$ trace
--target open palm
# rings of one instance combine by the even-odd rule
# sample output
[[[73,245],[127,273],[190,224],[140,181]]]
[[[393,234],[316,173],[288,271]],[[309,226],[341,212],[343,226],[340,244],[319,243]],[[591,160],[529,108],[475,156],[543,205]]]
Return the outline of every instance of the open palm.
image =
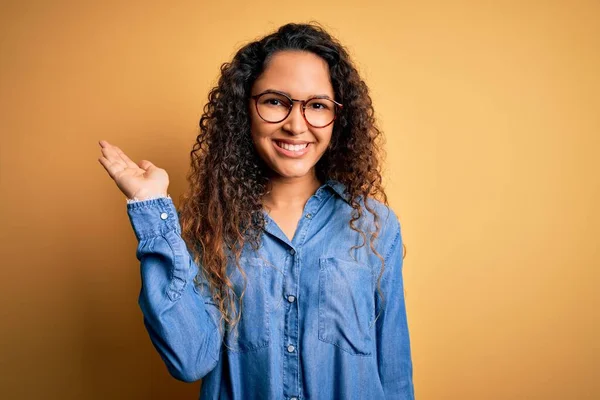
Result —
[[[120,190],[130,199],[135,198],[142,200],[149,197],[161,195],[166,196],[169,183],[169,178],[166,170],[157,167],[148,160],[142,160],[138,165],[134,162],[119,148],[111,144],[104,140],[99,141],[103,155],[98,160],[104,167],[110,176],[115,182]]]

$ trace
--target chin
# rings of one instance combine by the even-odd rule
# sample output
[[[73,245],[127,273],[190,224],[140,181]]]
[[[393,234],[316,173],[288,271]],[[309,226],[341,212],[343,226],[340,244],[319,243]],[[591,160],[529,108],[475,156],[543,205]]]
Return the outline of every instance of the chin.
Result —
[[[311,171],[293,172],[283,172],[279,170],[274,170],[275,174],[281,177],[288,178],[300,178],[306,176]]]
[[[310,173],[312,168],[279,168],[276,166],[272,166],[271,168],[276,175],[287,178],[299,178],[305,176]]]

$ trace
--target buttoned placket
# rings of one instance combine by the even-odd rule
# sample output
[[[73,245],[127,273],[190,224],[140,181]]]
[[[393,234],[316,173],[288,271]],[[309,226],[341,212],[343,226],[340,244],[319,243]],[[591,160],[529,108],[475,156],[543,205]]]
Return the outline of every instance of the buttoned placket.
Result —
[[[268,218],[269,223],[273,223],[272,227],[267,226],[266,231],[283,241],[288,248],[288,255],[286,263],[283,287],[283,295],[288,303],[286,310],[284,323],[283,376],[283,399],[296,400],[302,399],[300,362],[299,331],[299,316],[300,308],[298,295],[302,262],[302,247],[314,215],[321,206],[325,196],[325,187],[321,187],[314,195],[310,197],[305,206],[303,215],[298,224],[292,242],[286,236],[272,219]]]

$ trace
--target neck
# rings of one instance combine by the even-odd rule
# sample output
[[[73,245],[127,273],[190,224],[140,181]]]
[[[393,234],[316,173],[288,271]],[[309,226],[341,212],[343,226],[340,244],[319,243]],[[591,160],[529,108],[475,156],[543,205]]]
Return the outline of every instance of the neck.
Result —
[[[308,174],[302,177],[296,177],[290,178],[278,176],[271,176],[266,193],[263,198],[263,204],[269,209],[282,209],[299,207],[302,208],[308,200],[317,190],[322,184],[316,177],[314,174]]]

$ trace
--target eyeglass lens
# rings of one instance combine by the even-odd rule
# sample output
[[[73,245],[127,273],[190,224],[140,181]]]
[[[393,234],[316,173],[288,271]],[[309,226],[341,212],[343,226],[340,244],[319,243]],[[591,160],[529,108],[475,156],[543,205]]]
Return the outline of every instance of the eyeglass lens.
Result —
[[[257,98],[257,109],[260,117],[269,122],[280,122],[286,118],[291,111],[292,105],[289,99],[282,95],[275,93],[266,93]],[[304,113],[309,124],[315,127],[321,127],[329,124],[335,117],[335,103],[329,99],[312,99],[306,103]]]

